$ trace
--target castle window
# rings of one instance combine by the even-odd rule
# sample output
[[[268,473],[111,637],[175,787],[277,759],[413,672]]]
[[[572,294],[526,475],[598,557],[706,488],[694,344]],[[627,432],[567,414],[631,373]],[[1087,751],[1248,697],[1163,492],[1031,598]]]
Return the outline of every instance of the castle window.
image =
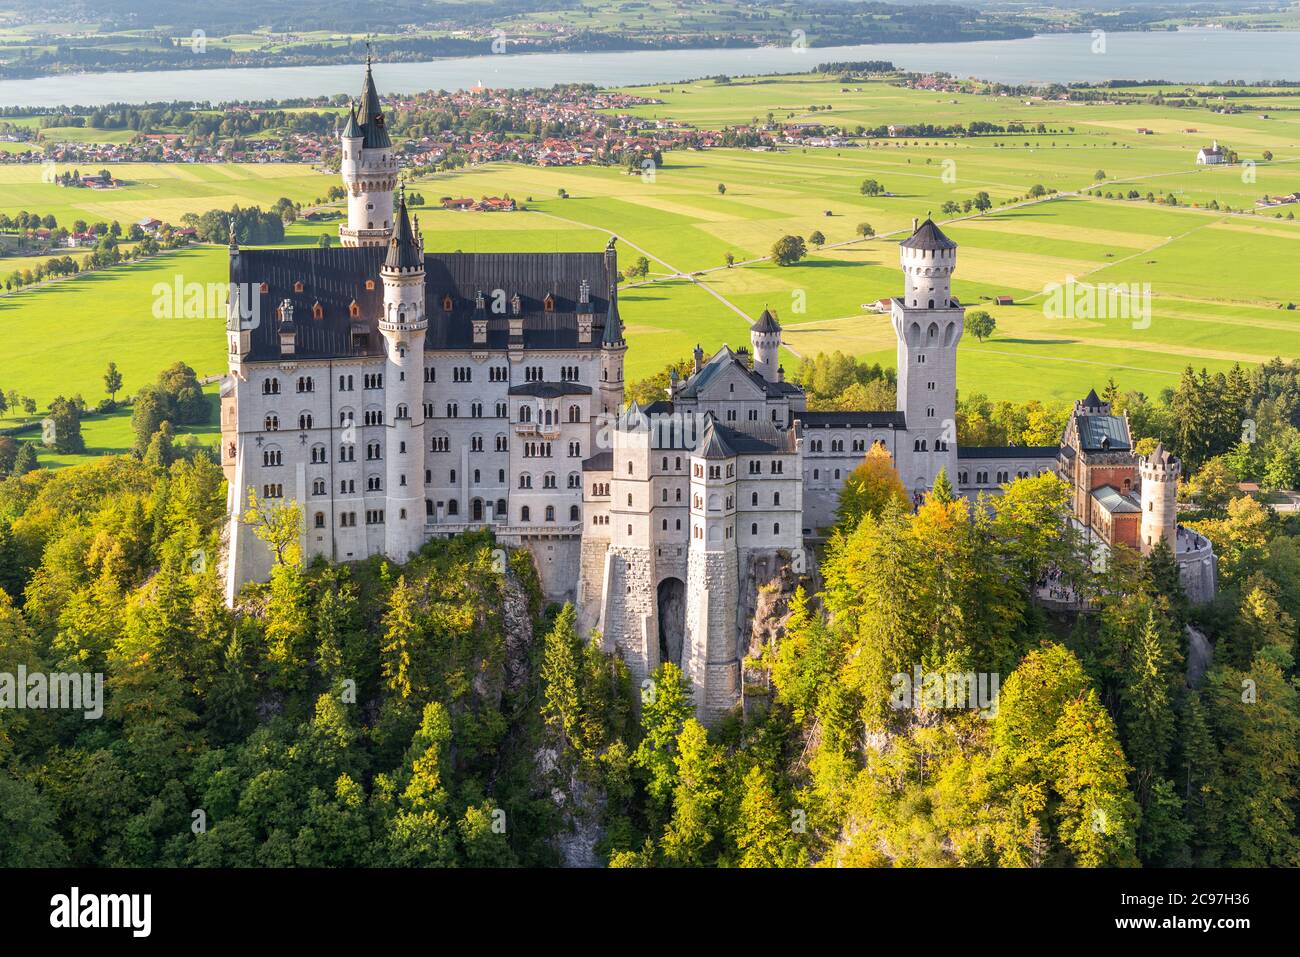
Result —
[[[527,524],[530,520],[530,508],[527,506],[522,506],[520,512],[520,521]]]
[[[323,512],[315,512],[315,526],[317,529],[321,529],[325,527],[325,517]]]
[[[757,523],[751,523],[751,534],[756,536],[758,533],[758,527]]]
[[[279,394],[280,388],[278,378],[273,378],[264,379],[262,391],[264,395],[274,395]]]
[[[275,413],[268,413],[264,419],[264,431],[277,431],[279,426],[278,417]]]
[[[313,480],[312,493],[314,495],[322,495],[326,494],[326,488],[325,479],[318,479]]]
[[[293,286],[294,292],[299,293],[304,292],[304,284],[300,281],[296,281]]]
[[[633,463],[630,459],[627,464],[627,470],[629,475],[633,473]]]
[[[773,523],[773,535],[780,535],[780,523]]]
[[[545,522],[555,522],[555,513],[554,506],[548,505],[545,510]]]
[[[313,418],[311,413],[305,412],[300,414],[298,426],[300,430],[308,430],[313,428]]]
[[[780,505],[780,492],[774,492],[773,497],[773,505]],[[836,477],[838,478],[838,472]]]
[[[751,494],[751,506],[758,506],[759,502],[759,495],[756,491]]]
[[[447,514],[450,516],[458,516],[458,500],[453,498],[447,502]]]

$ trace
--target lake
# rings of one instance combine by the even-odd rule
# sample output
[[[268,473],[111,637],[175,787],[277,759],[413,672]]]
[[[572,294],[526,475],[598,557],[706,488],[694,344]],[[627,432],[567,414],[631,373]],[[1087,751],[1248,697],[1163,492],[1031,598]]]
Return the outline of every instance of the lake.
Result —
[[[404,93],[475,86],[526,88],[573,81],[615,86],[670,82],[718,74],[745,75],[803,72],[822,62],[881,59],[907,70],[939,71],[1009,83],[1089,82],[1110,79],[1163,79],[1175,82],[1300,79],[1300,33],[1190,29],[1174,32],[1106,34],[1103,51],[1094,52],[1099,45],[1090,34],[1052,34],[1017,40],[958,43],[884,44],[798,49],[790,47],[571,54],[490,55],[423,62],[376,65],[377,80],[382,93]],[[0,104],[29,106],[96,105],[170,100],[211,101],[304,97],[356,92],[360,81],[356,64],[324,66],[55,75],[42,78],[0,81]]]

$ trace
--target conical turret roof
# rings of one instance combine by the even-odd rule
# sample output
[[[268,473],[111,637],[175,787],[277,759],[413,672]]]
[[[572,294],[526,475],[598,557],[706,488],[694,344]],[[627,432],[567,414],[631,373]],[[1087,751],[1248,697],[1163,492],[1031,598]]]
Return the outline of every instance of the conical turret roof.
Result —
[[[617,304],[617,294],[616,289],[611,288],[609,299],[609,305],[602,340],[602,345],[613,346],[620,345],[624,342],[623,327]]]
[[[370,60],[368,56],[359,108],[361,127],[364,137],[363,148],[386,148],[391,146],[391,141],[387,132],[381,104],[373,78]]]
[[[355,104],[351,104],[347,121],[342,129],[341,136],[344,138],[354,138],[362,136],[363,134],[357,122],[356,111]]]
[[[751,328],[751,332],[766,333],[776,333],[781,331],[781,327],[774,316],[766,306],[765,306],[757,321]]]
[[[423,255],[418,238],[412,228],[405,199],[404,190],[399,195],[399,205],[384,266],[389,269],[423,268]]]
[[[921,250],[949,250],[957,248],[957,243],[948,238],[928,216],[927,218],[908,239],[904,240],[900,245],[905,248]]]

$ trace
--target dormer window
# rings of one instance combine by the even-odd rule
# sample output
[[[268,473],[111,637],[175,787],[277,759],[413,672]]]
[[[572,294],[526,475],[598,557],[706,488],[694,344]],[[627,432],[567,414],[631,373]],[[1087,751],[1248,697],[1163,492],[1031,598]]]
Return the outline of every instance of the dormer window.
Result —
[[[373,291],[375,288],[375,283],[373,279],[368,279],[365,283],[365,289],[368,291]]]
[[[543,304],[544,311],[548,313],[554,312],[555,306],[555,301],[552,295],[548,294],[545,298]]]
[[[312,316],[314,320],[319,320],[323,319],[323,308],[319,302],[315,302],[312,307]]]
[[[300,293],[304,291],[304,284],[300,281],[296,281],[293,288],[295,293]]]
[[[269,286],[267,282],[262,282],[259,287],[259,292],[262,294],[269,294]]]
[[[512,298],[511,302],[512,314],[519,315],[522,313],[522,300],[519,294],[516,293]]]
[[[453,310],[454,302],[451,296],[449,294],[444,296],[442,303],[442,307],[445,312],[449,313]]]
[[[350,318],[355,319],[359,318],[360,314],[360,307],[354,299],[349,306],[349,314]]]

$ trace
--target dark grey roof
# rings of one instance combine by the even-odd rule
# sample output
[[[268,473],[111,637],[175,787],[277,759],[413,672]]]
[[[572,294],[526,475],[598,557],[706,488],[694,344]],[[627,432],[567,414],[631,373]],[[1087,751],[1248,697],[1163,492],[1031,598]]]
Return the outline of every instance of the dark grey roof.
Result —
[[[623,344],[623,328],[617,305],[617,293],[616,288],[611,287],[608,302],[606,321],[601,344],[615,346]]]
[[[566,395],[590,395],[592,391],[591,387],[571,382],[533,382],[512,386],[508,391],[510,396],[527,396],[539,398],[554,398]]]
[[[908,239],[904,240],[900,245],[906,248],[924,250],[948,250],[957,248],[957,244],[946,236],[928,216],[927,218]]]
[[[388,250],[384,246],[361,247],[243,249],[232,260],[229,280],[258,288],[264,282],[268,289],[258,297],[248,358],[254,361],[280,359],[280,346],[273,319],[276,308],[286,297],[296,306],[296,358],[334,358],[383,354],[377,322],[382,311],[383,288],[379,272]],[[592,289],[608,288],[607,259],[602,253],[441,253],[424,255],[427,319],[426,350],[485,348],[473,342],[473,318],[485,316],[474,308],[479,291],[501,289],[507,297],[520,296],[524,343],[528,348],[598,350],[602,332],[599,319],[590,344],[578,342],[578,301],[582,280],[588,280]],[[503,315],[487,309],[487,349],[505,349],[509,343],[510,304]],[[354,300],[361,311],[355,326],[368,338],[354,342],[349,306]],[[544,311],[546,296],[553,296],[554,311]],[[322,306],[322,319],[313,318],[313,304]],[[597,310],[603,310],[608,302],[592,296]],[[366,290],[366,280],[373,280],[374,289]],[[297,282],[304,284],[301,292],[294,291]],[[443,309],[448,296],[451,310]]]
[[[1060,446],[1011,446],[989,447],[970,447],[958,446],[958,459],[1042,458],[1056,458],[1060,452]]]
[[[715,431],[719,433],[733,453],[744,454],[786,454],[794,452],[794,444],[797,434],[793,429],[778,427],[764,422],[742,428],[733,428],[715,422]]]
[[[711,420],[705,431],[700,448],[694,454],[706,459],[717,459],[734,457],[735,453],[726,441],[722,434],[722,430],[715,421]]]
[[[352,105],[349,110],[348,120],[344,126],[341,135],[347,138],[354,138],[364,135],[359,127],[357,122],[355,105]]]
[[[1178,462],[1178,460],[1174,455],[1163,448],[1163,442],[1158,442],[1156,447],[1146,459],[1148,464],[1167,467]]]
[[[800,420],[805,429],[838,428],[877,428],[906,429],[905,413],[900,411],[808,411],[791,413],[791,418]]]
[[[1082,400],[1082,404],[1086,407],[1098,407],[1102,404],[1100,399],[1093,388],[1090,391],[1086,397]]]
[[[582,467],[584,471],[612,471],[613,463],[613,455],[612,451],[603,451],[583,460]]]
[[[390,269],[414,269],[422,266],[422,252],[418,239],[412,227],[403,189],[399,196],[399,206],[395,220],[393,233],[390,239],[384,265]]]
[[[678,398],[697,398],[703,388],[729,364],[733,364],[738,368],[768,397],[777,397],[800,393],[801,389],[795,384],[783,382],[769,382],[760,374],[749,368],[747,364],[738,354],[724,346],[701,366],[700,370],[689,377],[677,392]]]
[[[1127,450],[1131,448],[1126,419],[1122,416],[1108,415],[1078,415],[1078,425],[1081,447],[1086,451],[1106,451]]]
[[[361,128],[363,136],[363,148],[386,148],[391,146],[391,141],[387,132],[381,104],[374,82],[369,61],[367,61],[366,70],[359,107],[361,119]]]
[[[781,327],[774,316],[765,305],[760,317],[751,328],[751,332],[768,333],[777,333],[781,331]]]

